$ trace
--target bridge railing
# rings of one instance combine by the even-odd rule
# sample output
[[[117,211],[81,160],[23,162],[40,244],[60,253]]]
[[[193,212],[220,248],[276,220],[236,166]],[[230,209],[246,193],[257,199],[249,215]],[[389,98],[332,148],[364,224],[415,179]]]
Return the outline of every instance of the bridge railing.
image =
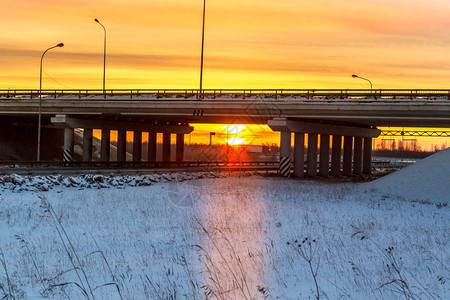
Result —
[[[378,89],[374,90],[364,89],[206,89],[202,90],[194,89],[112,89],[103,91],[99,89],[81,89],[77,90],[73,89],[49,90],[17,89],[9,90],[0,90],[0,99],[37,99],[41,96],[46,99],[80,99],[137,100],[157,100],[161,99],[168,100],[179,100],[183,99],[190,100],[209,100],[225,98],[230,99],[281,99],[285,98],[302,99],[441,99],[450,100],[450,90],[446,89]]]

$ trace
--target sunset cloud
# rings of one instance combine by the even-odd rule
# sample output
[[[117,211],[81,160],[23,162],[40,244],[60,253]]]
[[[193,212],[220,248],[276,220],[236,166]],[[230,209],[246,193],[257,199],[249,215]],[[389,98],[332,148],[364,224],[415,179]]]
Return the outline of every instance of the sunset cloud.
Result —
[[[355,1],[320,0],[314,1],[278,0],[231,0],[227,1],[207,1],[207,19],[205,50],[205,87],[269,87],[354,88],[362,85],[348,77],[352,73],[368,74],[378,88],[446,88],[449,61],[447,51],[450,45],[450,37],[447,33],[450,23],[450,5],[445,1],[389,1],[385,0]],[[45,63],[47,73],[67,86],[89,88],[97,86],[102,69],[103,31],[92,19],[99,18],[108,30],[107,80],[110,88],[120,88],[125,83],[142,88],[173,87],[197,87],[199,74],[202,1],[184,0],[127,1],[111,0],[44,0],[3,0],[0,24],[0,68],[1,88],[35,87],[40,55],[47,48],[62,41],[67,46],[47,55]],[[59,84],[51,80],[46,83],[49,87],[62,88]]]

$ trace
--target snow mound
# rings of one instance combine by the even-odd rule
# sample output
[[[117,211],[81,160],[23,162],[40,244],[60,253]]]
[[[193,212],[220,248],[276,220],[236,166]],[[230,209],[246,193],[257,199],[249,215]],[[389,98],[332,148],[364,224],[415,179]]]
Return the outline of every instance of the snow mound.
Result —
[[[129,186],[150,186],[156,183],[168,182],[172,181],[181,182],[188,180],[202,179],[207,178],[219,178],[227,176],[223,173],[209,172],[197,172],[195,173],[183,173],[143,175],[139,176],[115,176],[95,175],[89,174],[78,176],[64,176],[60,175],[38,176],[22,176],[15,174],[0,176],[0,191],[11,191],[15,193],[19,193],[23,191],[48,191],[58,187],[65,187],[83,189],[98,188],[96,189],[109,188],[125,188]]]
[[[436,203],[450,203],[450,148],[436,153],[426,158],[419,162],[402,169],[372,182],[367,184],[371,187],[377,189],[388,194],[393,194],[398,195],[410,200],[426,201]]]

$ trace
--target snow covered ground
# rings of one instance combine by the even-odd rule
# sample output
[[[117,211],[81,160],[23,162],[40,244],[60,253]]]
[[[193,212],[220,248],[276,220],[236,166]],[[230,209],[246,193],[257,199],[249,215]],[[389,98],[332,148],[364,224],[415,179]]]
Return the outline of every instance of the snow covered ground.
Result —
[[[3,177],[0,183],[0,298],[11,294],[17,299],[315,299],[318,292],[321,299],[449,299],[450,271],[449,239],[450,151],[446,150],[393,174],[373,182],[363,183],[329,183],[312,180],[301,180],[252,176],[216,176],[212,174],[150,176],[115,178],[105,177],[49,178]]]

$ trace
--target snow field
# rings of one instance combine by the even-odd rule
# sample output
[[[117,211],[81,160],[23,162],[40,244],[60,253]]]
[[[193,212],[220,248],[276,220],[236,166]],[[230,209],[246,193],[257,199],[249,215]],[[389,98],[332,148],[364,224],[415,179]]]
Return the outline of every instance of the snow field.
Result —
[[[201,179],[187,182],[194,188],[195,199],[191,202],[176,202],[174,192],[192,191],[189,186],[175,182],[157,183],[149,187],[139,187],[81,190],[67,188],[45,192],[6,193],[0,199],[0,241],[16,299],[42,299],[45,295],[42,291],[52,285],[69,282],[80,282],[74,271],[56,275],[73,268],[63,246],[51,217],[42,206],[43,196],[59,218],[80,260],[92,289],[116,281],[123,299],[203,299],[207,297],[222,299],[315,299],[315,286],[307,263],[291,246],[296,240],[300,243],[306,238],[317,240],[312,246],[314,268],[320,258],[317,278],[321,297],[352,299],[400,299],[406,293],[425,299],[447,299],[450,258],[448,254],[448,208],[426,203],[411,202],[398,196],[390,197],[372,189],[368,184],[334,184],[255,177],[244,178]],[[72,298],[87,298],[73,285],[53,288],[49,295],[59,300],[65,292]],[[92,293],[96,299],[120,299],[120,295],[112,284],[95,289]],[[391,263],[392,256],[408,289],[405,293],[399,283],[399,274],[385,266]],[[89,255],[98,249],[95,240],[110,265],[113,277],[98,253]],[[0,270],[0,284],[7,286],[4,271]],[[29,252],[15,235],[19,236],[28,244]],[[33,259],[43,279],[40,284]],[[385,250],[393,246],[391,257]]]
[[[448,299],[450,275],[449,236],[449,175],[447,150],[374,182],[333,184],[308,180],[296,180],[255,176],[231,177],[210,173],[128,177],[91,176],[69,177],[1,177],[0,206],[0,298],[11,299],[100,299],[315,299],[318,295],[323,299]],[[431,185],[434,193],[425,191]]]

